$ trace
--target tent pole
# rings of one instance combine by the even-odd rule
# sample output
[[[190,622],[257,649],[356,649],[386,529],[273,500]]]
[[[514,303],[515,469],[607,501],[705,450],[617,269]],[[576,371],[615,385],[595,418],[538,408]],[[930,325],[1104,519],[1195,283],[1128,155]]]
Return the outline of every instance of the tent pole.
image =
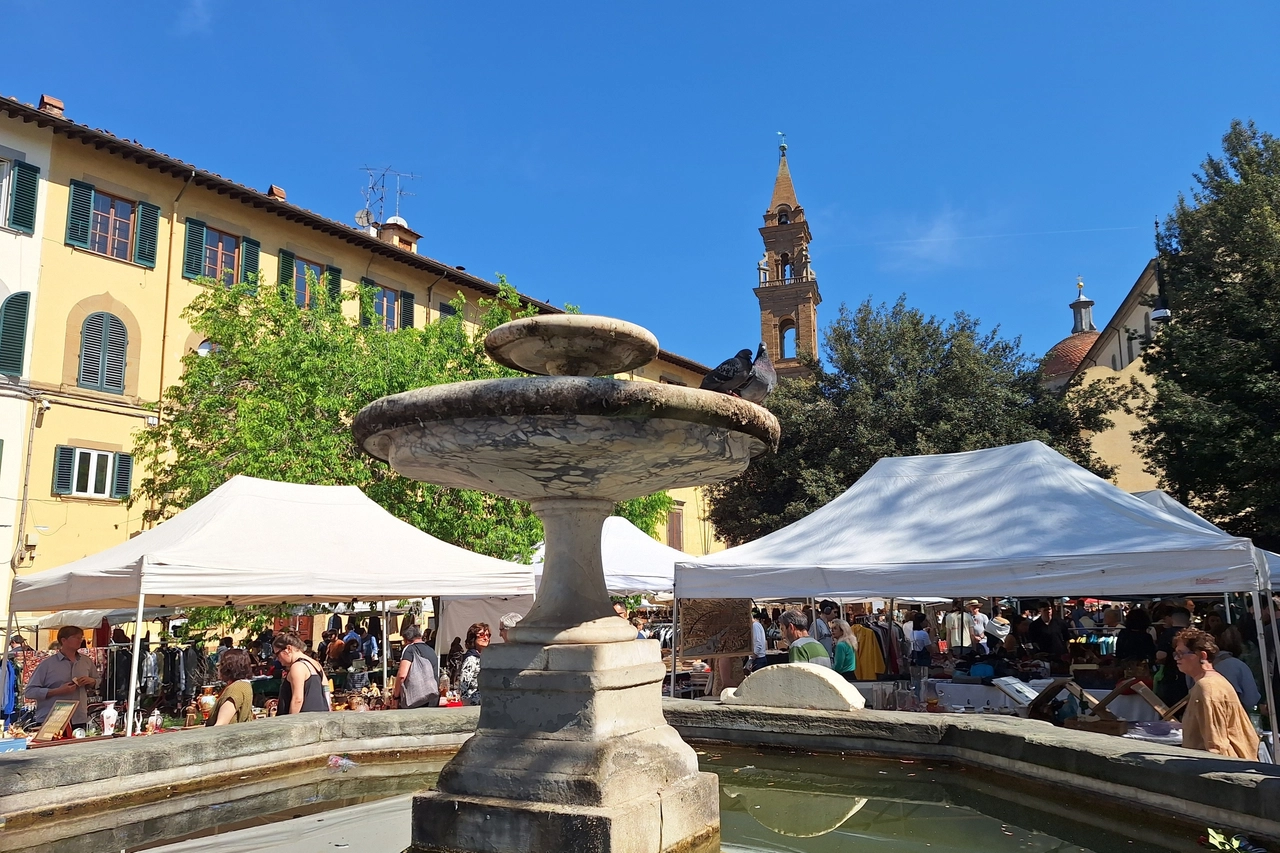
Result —
[[[1230,600],[1230,593],[1224,593],[1224,615],[1226,624],[1230,625],[1232,622],[1232,618]]]
[[[140,653],[145,592],[139,591],[135,623],[135,631],[133,641],[133,653],[130,677],[130,690],[126,706],[127,710],[125,736],[130,738],[134,733],[134,722],[139,686],[139,679]]]
[[[670,698],[677,698],[677,692],[678,644],[679,639],[678,620],[678,596],[675,591],[673,583],[672,616],[673,620],[672,631],[672,658],[670,688]]]
[[[1268,589],[1267,596],[1267,604],[1271,617],[1270,623],[1273,642],[1273,656],[1280,657],[1280,627],[1277,623],[1278,614],[1274,603],[1274,592]],[[1271,744],[1272,760],[1276,761],[1275,753],[1277,740],[1280,740],[1280,730],[1277,726],[1277,711],[1274,701],[1269,701],[1268,706],[1271,720],[1273,744]],[[1274,667],[1274,660],[1269,662]],[[1273,683],[1272,688],[1274,692],[1275,685]]]
[[[1264,687],[1264,694],[1266,698],[1272,734],[1272,742],[1269,746],[1273,761],[1277,758],[1274,753],[1280,733],[1280,727],[1277,723],[1277,710],[1275,704],[1275,696],[1271,673],[1272,666],[1266,651],[1265,636],[1265,627],[1262,621],[1260,596],[1258,590],[1251,592],[1256,625],[1258,635],[1259,653],[1261,658]],[[1272,627],[1275,628],[1275,614],[1272,613]]]
[[[385,703],[385,698],[389,691],[388,678],[388,664],[387,660],[389,655],[389,619],[387,603],[384,598],[383,604],[382,643],[381,653],[382,669],[382,690]]]

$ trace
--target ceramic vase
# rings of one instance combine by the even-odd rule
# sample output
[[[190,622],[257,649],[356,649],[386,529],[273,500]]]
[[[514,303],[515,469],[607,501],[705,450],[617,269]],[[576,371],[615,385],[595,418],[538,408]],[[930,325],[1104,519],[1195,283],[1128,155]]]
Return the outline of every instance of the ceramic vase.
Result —
[[[118,713],[115,707],[115,701],[106,701],[105,707],[101,713],[102,727],[102,733],[106,736],[113,736],[115,729],[115,725],[118,719]]]
[[[212,712],[218,701],[217,697],[213,692],[213,687],[209,686],[202,687],[202,694],[196,699],[203,719],[207,720]]]

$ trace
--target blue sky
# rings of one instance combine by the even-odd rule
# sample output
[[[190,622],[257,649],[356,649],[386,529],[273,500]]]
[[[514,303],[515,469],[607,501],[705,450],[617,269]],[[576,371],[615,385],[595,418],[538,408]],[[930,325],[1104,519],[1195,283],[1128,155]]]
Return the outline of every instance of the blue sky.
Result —
[[[491,279],[500,271],[528,295],[642,323],[670,350],[713,364],[759,336],[754,286],[761,220],[777,166],[776,131],[786,131],[797,194],[810,219],[824,326],[843,302],[892,301],[900,294],[928,313],[969,312],[1041,353],[1069,332],[1075,278],[1082,274],[1099,320],[1108,318],[1152,252],[1152,221],[1166,214],[1236,116],[1280,134],[1280,3],[876,3],[260,3],[184,0],[106,6],[71,0],[6,3],[9,38],[0,57],[0,93],[34,103],[43,91],[65,100],[68,115],[261,189],[279,183],[294,203],[347,222],[361,205],[364,164],[417,173],[401,212],[423,236],[424,253]]]

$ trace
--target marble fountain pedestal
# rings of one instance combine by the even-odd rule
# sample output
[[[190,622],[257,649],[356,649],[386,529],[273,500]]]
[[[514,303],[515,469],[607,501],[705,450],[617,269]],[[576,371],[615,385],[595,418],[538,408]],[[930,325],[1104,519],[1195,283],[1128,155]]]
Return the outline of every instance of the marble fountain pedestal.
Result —
[[[657,641],[637,641],[632,626],[615,615],[605,586],[600,551],[601,529],[615,502],[667,489],[718,482],[743,472],[751,458],[777,444],[779,426],[769,411],[741,399],[678,386],[600,378],[639,367],[657,356],[657,340],[643,328],[609,318],[569,315],[521,319],[494,329],[484,344],[495,360],[538,376],[465,382],[420,389],[380,399],[360,412],[352,428],[361,447],[405,476],[445,486],[481,490],[529,502],[545,526],[545,568],[536,604],[504,643],[487,648],[479,680],[482,700],[478,730],[440,774],[437,790],[416,796],[413,808],[413,851],[463,853],[530,851],[581,853],[653,853],[718,849],[719,813],[716,777],[698,771],[695,753],[663,719],[660,690],[665,671]]]

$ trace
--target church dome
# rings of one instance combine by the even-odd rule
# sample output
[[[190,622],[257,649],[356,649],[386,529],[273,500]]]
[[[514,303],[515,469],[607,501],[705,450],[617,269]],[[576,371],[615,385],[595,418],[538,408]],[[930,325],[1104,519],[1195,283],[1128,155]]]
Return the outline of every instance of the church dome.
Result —
[[[1076,371],[1094,343],[1101,336],[1098,331],[1091,330],[1072,334],[1050,348],[1042,363],[1042,370],[1047,379],[1052,379],[1068,377]]]

